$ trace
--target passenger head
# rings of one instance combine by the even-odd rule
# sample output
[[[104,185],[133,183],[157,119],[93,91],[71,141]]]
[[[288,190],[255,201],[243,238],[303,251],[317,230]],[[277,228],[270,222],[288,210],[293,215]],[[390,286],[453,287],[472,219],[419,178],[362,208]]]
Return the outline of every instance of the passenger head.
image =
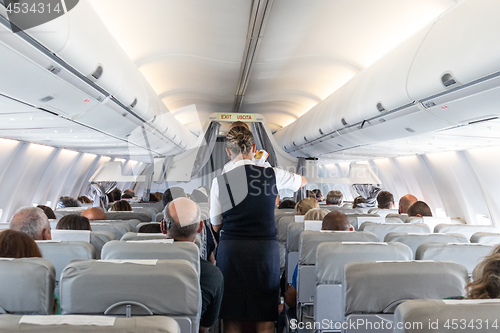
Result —
[[[255,144],[253,134],[247,129],[243,127],[235,127],[229,131],[226,137],[226,151],[228,156],[232,159],[237,158],[240,154],[246,157],[255,153]]]
[[[61,196],[57,205],[57,208],[78,207],[80,207],[80,206],[79,202],[75,199],[71,197],[67,196],[63,196],[62,198]]]
[[[408,194],[403,196],[402,196],[399,201],[399,208],[398,210],[399,214],[406,214],[410,206],[414,203],[418,201],[418,199],[414,196],[410,194]]]
[[[476,265],[476,266],[473,271],[472,276],[472,281],[475,281],[480,279],[482,275],[483,271],[483,266],[486,264],[487,260],[485,259],[489,258],[487,256],[483,261]],[[500,245],[496,245],[490,256],[497,255],[495,254],[500,254]]]
[[[83,204],[93,203],[93,201],[89,198],[86,196],[81,196],[76,199]]]
[[[121,198],[124,199],[132,199],[133,197],[133,196],[127,193],[124,193]]]
[[[82,216],[75,214],[69,214],[71,215],[66,215],[62,217],[59,221],[56,226],[56,229],[63,230],[91,230],[91,226],[88,218],[84,216]]]
[[[495,253],[489,256],[480,264],[482,269],[482,273],[479,278],[470,283],[466,286],[467,292],[467,298],[474,299],[493,299],[500,298],[500,253]]]
[[[157,202],[159,201],[157,197],[157,196],[152,193],[150,193],[149,198],[149,202]]]
[[[156,192],[152,194],[157,198],[157,202],[161,202],[163,197],[163,193],[159,192]]]
[[[123,196],[124,195],[129,195],[130,197],[131,198],[135,196],[135,192],[131,189],[127,189],[123,191],[123,193],[122,198]]]
[[[284,200],[279,204],[278,209],[294,209],[296,204],[295,201],[291,200]]]
[[[42,257],[41,253],[34,239],[27,234],[23,232],[12,230],[6,229],[0,233],[0,257],[5,258],[15,258],[38,257]]]
[[[316,199],[321,200],[323,200],[323,195],[320,189],[315,189],[311,191],[315,194],[316,198]]]
[[[50,207],[42,205],[38,205],[37,207],[43,210],[48,219],[56,219],[55,213],[54,212]]]
[[[142,225],[139,227],[137,232],[140,233],[161,233],[161,230],[160,223],[152,222],[154,223],[149,223]]]
[[[114,202],[114,203],[110,209],[110,211],[132,211],[132,208],[130,204],[125,200],[121,200]]]
[[[186,197],[186,193],[185,192],[182,188],[178,187],[171,187],[164,192],[162,200],[163,202],[164,207],[170,202],[177,198],[182,197]]]
[[[346,214],[336,211],[332,211],[327,214],[323,219],[322,230],[345,231],[353,231],[353,229],[349,222],[349,220]]]
[[[105,213],[101,208],[97,207],[93,207],[87,209],[81,213],[81,216],[83,216],[89,219],[90,220],[107,220],[106,214]]]
[[[355,208],[359,206],[359,204],[367,202],[366,201],[365,197],[359,196],[355,198],[354,197],[353,204],[352,208]]]
[[[306,197],[311,198],[312,198],[316,199],[316,195],[313,191],[309,190],[306,190]]]
[[[47,217],[42,209],[35,207],[26,207],[18,210],[12,218],[10,225],[10,229],[26,233],[35,240],[51,240],[50,224]]]
[[[247,129],[248,131],[249,129],[249,125],[248,127],[247,123],[240,121],[235,121],[237,122],[233,122],[229,127],[229,131],[231,131],[233,128],[238,127],[243,127]]]
[[[167,232],[169,237],[177,241],[188,241],[195,242],[196,234],[202,231],[204,226],[201,216],[201,212],[199,206],[193,201],[187,198],[176,198],[165,207],[164,212],[165,222],[167,230],[162,230],[164,233]]]
[[[312,208],[314,209],[310,209],[306,214],[305,213],[304,220],[313,221],[322,221],[325,216],[329,213],[329,211],[325,209],[316,208]]]
[[[377,198],[378,208],[383,209],[391,209],[395,207],[394,197],[390,192],[386,191],[381,191],[377,196]]]
[[[412,216],[421,217],[427,216],[432,217],[432,213],[430,208],[425,202],[421,201],[417,201],[414,203],[409,207],[407,212],[408,216]]]
[[[108,199],[109,204],[110,203],[114,202],[114,199],[112,193],[107,193],[106,195]]]
[[[343,199],[343,194],[342,192],[338,190],[333,190],[335,191],[329,191],[327,194],[326,203],[329,204],[341,206]]]
[[[113,201],[117,201],[121,199],[121,191],[117,188],[116,188],[110,192],[113,198]]]
[[[209,203],[209,199],[207,195],[206,195],[201,191],[196,189],[194,190],[193,190],[190,197],[194,202],[199,203]]]
[[[311,209],[315,208],[319,208],[319,205],[317,201],[313,198],[305,198],[301,200],[295,205],[295,209],[297,213],[297,215],[304,215]]]

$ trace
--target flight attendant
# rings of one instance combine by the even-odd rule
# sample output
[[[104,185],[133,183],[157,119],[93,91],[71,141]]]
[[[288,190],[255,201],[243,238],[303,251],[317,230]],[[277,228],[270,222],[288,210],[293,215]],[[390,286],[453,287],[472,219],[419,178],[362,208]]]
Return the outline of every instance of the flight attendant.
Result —
[[[245,127],[234,127],[228,133],[226,139],[226,152],[234,164],[234,169],[214,179],[211,191],[211,209],[210,214],[213,227],[215,231],[221,230],[217,259],[217,264],[224,277],[224,294],[219,317],[224,320],[224,333],[241,332],[243,322],[255,322],[257,332],[274,332],[274,323],[278,316],[280,260],[276,226],[274,220],[275,199],[280,189],[289,189],[295,191],[308,183],[305,177],[276,168],[267,168],[256,166],[252,160],[256,149],[252,133]]]

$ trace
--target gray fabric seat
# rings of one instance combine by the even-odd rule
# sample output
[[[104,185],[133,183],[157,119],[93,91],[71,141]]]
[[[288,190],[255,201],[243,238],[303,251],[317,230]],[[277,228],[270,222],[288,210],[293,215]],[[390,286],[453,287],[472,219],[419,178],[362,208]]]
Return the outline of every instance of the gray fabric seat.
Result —
[[[142,233],[128,232],[122,236],[121,241],[130,241],[143,240],[162,239],[166,239],[166,235],[159,233],[152,234],[146,233]]]
[[[334,242],[326,242],[318,245],[316,255],[316,292],[314,298],[314,322],[336,322],[341,323],[344,318],[344,296],[342,288],[342,284],[344,275],[344,266],[349,263],[354,262],[392,261],[396,260],[409,261],[412,257],[411,249],[405,245],[400,243],[378,243]]]
[[[92,220],[89,222],[94,223],[116,223],[114,222],[121,223],[125,223],[129,224],[130,229],[132,232],[136,232],[137,230],[137,226],[142,222],[136,219],[124,220],[116,219],[118,220]]]
[[[107,212],[105,213],[107,218],[107,220],[131,220],[133,219],[138,220],[141,222],[151,222],[152,220],[152,216],[148,213],[137,212],[129,211],[114,211],[112,212]]]
[[[131,260],[136,259],[140,260],[155,259],[161,260],[172,259],[180,259],[190,262],[198,273],[200,272],[200,261],[199,248],[194,243],[190,242],[160,243],[130,242],[116,241],[111,241],[104,245],[102,252],[102,260]]]
[[[286,267],[287,255],[286,245],[287,239],[287,233],[288,227],[291,223],[295,223],[295,214],[289,214],[281,216],[279,219],[277,227],[278,231],[278,239],[280,250],[280,268]],[[275,219],[276,222],[276,216]]]
[[[297,309],[298,319],[303,320],[302,315],[306,306],[310,308],[313,303],[313,298],[316,291],[316,273],[315,269],[316,259],[316,252],[317,248],[321,243],[328,242],[340,242],[344,241],[361,242],[378,242],[377,236],[372,233],[364,231],[310,231],[306,230],[300,234],[299,247],[299,262],[297,280]]]
[[[111,232],[103,231],[91,231],[90,236],[90,244],[94,246],[96,255],[96,259],[100,259],[101,255],[102,247],[108,242],[115,239],[113,234]]]
[[[345,312],[347,324],[361,320],[375,324],[381,325],[383,321],[388,322],[393,321],[393,315],[396,308],[403,301],[414,299],[441,299],[454,296],[460,296],[465,294],[465,286],[468,280],[467,269],[461,265],[451,262],[409,261],[411,262],[385,262],[363,263],[351,263],[346,265],[343,286],[345,294]],[[360,329],[355,332],[374,332],[365,325]],[[392,332],[392,327],[389,331],[377,330],[383,332]]]
[[[111,333],[125,332],[128,333],[141,333],[145,332],[156,333],[180,333],[180,329],[177,323],[174,319],[163,316],[155,316],[124,318],[115,318],[112,326],[106,326],[84,325],[75,323],[75,319],[80,321],[82,316],[76,316],[80,318],[74,318],[67,316],[44,316],[43,320],[49,320],[54,319],[58,321],[62,319],[73,324],[54,324],[46,325],[27,323],[19,323],[23,316],[15,315],[0,315],[0,332],[19,332],[17,331],[28,332],[46,333],[59,332],[63,333],[72,332],[88,332]],[[36,317],[31,316],[23,318],[28,320],[41,319]],[[94,316],[93,320],[102,318],[102,316]],[[104,318],[109,320],[109,317]]]
[[[408,215],[406,214],[391,213],[386,215],[386,219],[391,218],[398,218],[404,223],[409,223],[410,221],[410,219]]]
[[[69,314],[106,315],[124,315],[127,310],[127,305],[131,305],[130,313],[132,316],[149,314],[170,316],[178,322],[182,333],[194,333],[198,331],[201,306],[201,295],[198,275],[191,263],[185,260],[160,260],[129,262],[114,262],[90,260],[70,263],[64,270],[61,277],[60,288],[61,313],[65,315]]]
[[[156,212],[156,217],[155,221],[157,222],[161,221],[164,217],[164,216],[163,212],[158,212],[157,214]]]
[[[470,239],[471,243],[488,244],[500,244],[500,233],[479,232],[473,234]]]
[[[56,279],[55,268],[49,260],[41,258],[23,258],[19,259],[4,259],[0,260],[0,312],[6,312],[12,314],[48,315],[53,313],[54,307],[54,291]]]
[[[382,242],[384,240],[386,235],[391,232],[414,233],[429,233],[431,232],[428,226],[424,224],[421,224],[389,223],[364,222],[360,227],[360,231],[369,231],[377,235],[378,239]]]
[[[471,275],[477,264],[484,260],[485,257],[490,255],[496,246],[490,244],[450,243],[426,243],[419,246],[416,252],[415,260],[422,260],[447,261],[452,261],[460,264],[467,268],[469,275]]]
[[[71,261],[76,259],[87,260],[96,258],[95,250],[94,246],[89,243],[76,241],[74,242],[62,242],[40,241],[36,241],[37,244],[42,254],[43,258],[49,260],[53,265],[55,269],[56,277],[55,275],[56,281],[55,294],[59,296],[59,284],[61,272]]]
[[[130,226],[128,223],[120,221],[121,222],[109,222],[103,221],[105,222],[93,222],[89,223],[91,224],[92,231],[102,231],[111,232],[114,236],[115,239],[118,240],[125,234],[132,231]]]
[[[359,230],[359,228],[364,222],[368,222],[385,223],[385,218],[379,216],[375,214],[354,214],[350,215],[347,215],[349,220],[349,222],[354,229],[355,230]]]
[[[461,224],[463,223],[458,220],[453,220],[449,217],[409,217],[409,223],[423,223],[428,225],[431,231],[433,231],[435,227],[436,226],[440,224]]]
[[[377,214],[380,216],[385,218],[388,214],[398,214],[398,210],[396,209],[384,209],[376,208],[372,208],[367,212],[370,214]]]
[[[460,332],[498,332],[498,315],[500,312],[500,299],[481,300],[437,300],[423,299],[421,300],[412,300],[405,302],[398,307],[394,316],[394,322],[395,326],[394,333],[434,333],[459,331]],[[459,328],[464,322],[466,323],[465,329],[452,330],[453,323],[457,323]],[[466,326],[472,322],[472,326]],[[404,329],[406,323],[408,328]],[[429,328],[429,323],[433,324]]]
[[[298,263],[299,239],[300,235],[304,230],[304,222],[296,222],[288,224],[287,232],[285,256],[286,260],[286,272],[287,282],[291,284],[293,273],[295,268]]]
[[[479,225],[447,224],[438,224],[434,229],[434,233],[452,233],[461,234],[465,236],[466,238],[470,239],[472,235],[478,232],[499,233],[500,229],[494,226],[490,225],[489,226],[485,225]]]
[[[426,234],[400,233],[392,232],[387,234],[384,240],[386,242],[400,242],[407,245],[412,249],[414,256],[418,247],[423,244],[431,242],[448,243],[469,243],[468,239],[464,236],[460,234],[436,234],[432,233]]]

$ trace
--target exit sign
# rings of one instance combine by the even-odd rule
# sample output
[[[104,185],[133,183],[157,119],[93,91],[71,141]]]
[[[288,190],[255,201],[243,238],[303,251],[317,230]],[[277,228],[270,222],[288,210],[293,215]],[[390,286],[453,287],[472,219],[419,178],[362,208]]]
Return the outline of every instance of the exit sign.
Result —
[[[216,118],[220,121],[234,122],[236,121],[251,122],[255,122],[256,118],[255,114],[251,114],[231,113],[219,113]]]

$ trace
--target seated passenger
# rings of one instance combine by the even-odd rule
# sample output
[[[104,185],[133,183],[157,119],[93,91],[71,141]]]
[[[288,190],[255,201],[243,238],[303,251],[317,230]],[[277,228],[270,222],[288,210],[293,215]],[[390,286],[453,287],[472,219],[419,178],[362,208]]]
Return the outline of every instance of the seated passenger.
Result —
[[[320,189],[315,189],[311,191],[315,194],[317,202],[322,202],[324,199],[323,195]]]
[[[135,192],[131,189],[127,189],[123,191],[122,197],[123,199],[123,195],[131,196],[129,197],[132,198],[135,196]]]
[[[364,197],[360,196],[359,196],[355,198],[354,199],[352,207],[353,209],[358,207],[362,207],[362,205],[360,205],[366,203],[366,199]]]
[[[425,202],[421,201],[416,201],[415,203],[411,205],[407,212],[408,216],[412,217],[423,217],[425,216],[432,217],[432,213],[430,208]]]
[[[45,214],[46,214],[48,219],[56,219],[55,213],[54,212],[50,207],[42,205],[38,205],[37,207],[43,210]]]
[[[414,196],[410,194],[408,194],[403,196],[402,196],[399,201],[399,206],[398,210],[399,214],[407,214],[408,208],[413,204],[419,200]]]
[[[334,205],[341,206],[343,201],[343,194],[342,192],[338,190],[333,190],[335,191],[330,191],[327,193],[326,202],[327,205]]]
[[[107,220],[106,214],[105,213],[101,208],[97,207],[91,207],[82,212],[81,215],[89,219],[90,220]]]
[[[354,231],[353,227],[350,225],[349,220],[346,214],[336,211],[327,213],[323,219],[322,228],[321,230],[344,231]],[[285,297],[285,303],[291,308],[295,308],[297,300],[297,291],[296,293],[297,285],[298,263],[294,271],[292,279],[292,284],[286,292]]]
[[[500,298],[500,253],[493,253],[477,266],[481,265],[481,272],[480,276],[466,286],[468,299],[496,299]]]
[[[168,232],[169,237],[177,241],[194,242],[197,234],[201,232],[204,227],[204,223],[201,218],[201,211],[197,204],[191,200],[186,198],[177,198],[172,201],[165,207],[164,211],[165,221],[163,225],[168,229],[162,232]],[[220,306],[222,300],[224,283],[222,274],[217,267],[205,260],[200,258],[200,284],[202,296],[202,307],[200,325],[200,332],[207,332],[209,328],[215,324],[218,318]]]
[[[56,229],[61,230],[92,230],[91,227],[89,220],[87,217],[78,215],[76,214],[69,214],[71,215],[66,215],[62,217],[59,221],[56,226]]]
[[[156,196],[152,193],[150,193],[149,197],[149,201],[147,202],[159,202],[158,197]]]
[[[186,197],[186,193],[185,192],[182,188],[178,187],[172,187],[168,189],[163,193],[163,196],[162,200],[164,208],[169,202],[170,202],[177,198],[182,197]]]
[[[86,196],[81,196],[77,198],[78,201],[83,204],[93,203],[93,201],[89,198]]]
[[[41,253],[35,241],[27,234],[23,232],[8,229],[0,232],[0,257],[5,258],[13,258],[42,257]]]
[[[310,190],[306,190],[306,197],[308,198],[312,198],[316,199],[316,194],[312,191]]]
[[[43,210],[37,207],[25,207],[18,210],[12,218],[10,222],[10,229],[26,233],[35,240],[51,240],[51,228],[48,219]]]
[[[277,208],[280,209],[294,209],[296,204],[295,201],[291,200],[283,200],[279,205]]]
[[[67,196],[63,196],[62,198],[61,196],[57,205],[57,208],[78,207],[80,207],[80,203],[75,199],[71,197]]]
[[[297,213],[297,215],[304,215],[311,209],[315,208],[319,208],[319,205],[317,201],[313,198],[308,197],[301,200],[295,205],[295,209]]]
[[[116,201],[109,210],[110,211],[132,211],[132,208],[130,204],[125,200],[118,200],[120,201]]]
[[[323,219],[329,212],[328,210],[319,208],[315,208],[311,209],[305,214],[304,219],[306,221],[322,221]]]
[[[109,193],[111,194],[113,198],[113,202],[121,200],[121,191],[117,188],[116,188]]]
[[[163,193],[159,192],[156,192],[152,194],[157,198],[157,202],[161,202],[163,197]]]
[[[161,228],[160,223],[148,223],[148,224],[141,225],[137,231],[139,233],[161,233]]]
[[[381,191],[377,196],[377,204],[379,209],[393,209],[395,206],[394,196],[389,192],[387,191]]]
[[[129,200],[127,199],[132,199],[133,197],[132,195],[128,193],[124,193],[121,198],[122,200],[124,199]]]

